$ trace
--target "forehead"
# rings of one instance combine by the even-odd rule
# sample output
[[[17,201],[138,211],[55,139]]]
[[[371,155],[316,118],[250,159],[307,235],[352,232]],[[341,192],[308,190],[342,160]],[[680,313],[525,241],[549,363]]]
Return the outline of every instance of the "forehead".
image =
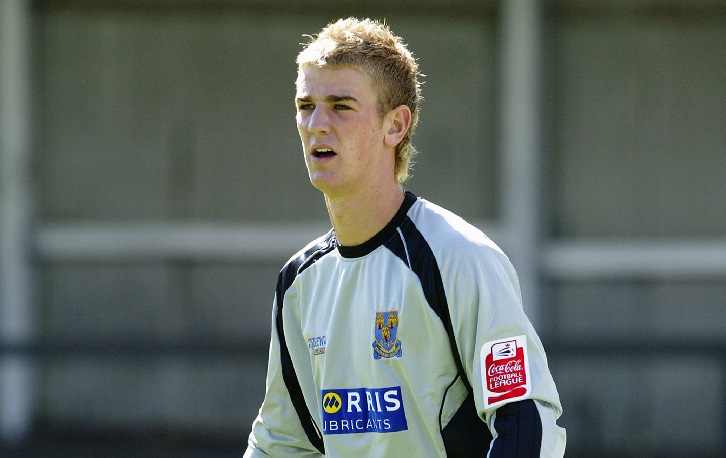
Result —
[[[376,100],[376,94],[374,90],[371,77],[365,73],[353,67],[320,67],[313,65],[304,65],[299,68],[296,84],[297,97],[323,98],[330,95],[352,97],[362,102]]]

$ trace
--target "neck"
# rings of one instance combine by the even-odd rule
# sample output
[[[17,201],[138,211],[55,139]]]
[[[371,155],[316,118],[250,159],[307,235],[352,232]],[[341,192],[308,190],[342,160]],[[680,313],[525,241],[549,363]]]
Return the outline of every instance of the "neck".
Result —
[[[356,196],[350,196],[336,199],[326,195],[325,199],[329,215],[339,243],[344,246],[354,246],[362,244],[371,238],[384,228],[397,212],[404,200],[404,191],[396,182],[394,185]]]

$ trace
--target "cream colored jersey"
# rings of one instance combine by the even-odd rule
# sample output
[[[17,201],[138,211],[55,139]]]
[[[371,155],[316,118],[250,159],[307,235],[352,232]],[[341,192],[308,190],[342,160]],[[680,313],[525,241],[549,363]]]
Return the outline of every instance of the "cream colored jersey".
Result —
[[[565,431],[555,424],[562,410],[541,342],[524,313],[516,273],[504,253],[480,231],[453,214],[408,192],[402,207],[386,227],[369,241],[356,247],[339,246],[333,231],[308,245],[285,265],[279,276],[273,311],[273,325],[265,399],[254,423],[245,456],[400,456],[433,457],[479,454],[504,457],[517,448],[517,456],[562,456],[565,445]]]

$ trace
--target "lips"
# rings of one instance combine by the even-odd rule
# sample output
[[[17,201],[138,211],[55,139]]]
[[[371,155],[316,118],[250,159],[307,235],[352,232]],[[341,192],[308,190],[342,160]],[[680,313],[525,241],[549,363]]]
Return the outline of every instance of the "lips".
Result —
[[[328,148],[317,148],[313,150],[312,155],[315,158],[323,159],[325,158],[329,158],[335,156],[336,154],[332,149]]]

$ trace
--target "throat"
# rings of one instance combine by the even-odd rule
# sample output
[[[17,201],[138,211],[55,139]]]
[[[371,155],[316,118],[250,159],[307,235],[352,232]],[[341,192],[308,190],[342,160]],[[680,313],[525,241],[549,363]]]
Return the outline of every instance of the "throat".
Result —
[[[326,204],[332,225],[335,230],[339,243],[345,246],[357,246],[369,240],[388,224],[401,206],[404,197],[402,189],[398,186],[397,191],[377,196],[366,195],[365,198],[347,199],[339,200],[330,198],[326,194]]]

